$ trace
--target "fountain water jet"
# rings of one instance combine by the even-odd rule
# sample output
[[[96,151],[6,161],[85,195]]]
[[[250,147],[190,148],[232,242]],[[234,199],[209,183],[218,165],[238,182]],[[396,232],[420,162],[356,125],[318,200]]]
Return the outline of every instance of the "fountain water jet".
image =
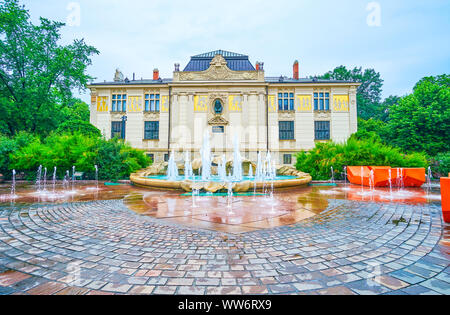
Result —
[[[11,198],[14,198],[16,193],[16,172],[14,169],[12,172],[12,177],[11,194]]]
[[[211,178],[211,163],[212,165],[211,148],[209,138],[209,133],[205,131],[204,137],[203,146],[201,150],[202,164],[202,180],[206,182],[210,180]]]
[[[186,151],[185,154],[185,171],[184,169],[185,180],[190,180],[188,179],[193,178],[193,172],[192,165],[190,157],[190,155],[189,151]]]
[[[235,181],[242,181],[243,177],[242,161],[242,157],[241,157],[238,137],[236,134],[234,141],[234,150],[233,169],[233,177]]]
[[[38,192],[42,191],[41,190],[41,185],[42,169],[42,165],[40,165],[37,172],[36,183],[36,187]]]
[[[168,170],[167,176],[170,181],[176,181],[178,177],[178,168],[176,163],[175,162],[175,154],[173,150],[172,152],[169,159]]]
[[[57,168],[55,165],[52,179],[52,190],[53,194],[55,193],[56,183],[56,176]]]
[[[45,166],[44,170],[43,185],[43,190],[46,191],[47,181],[47,169]]]

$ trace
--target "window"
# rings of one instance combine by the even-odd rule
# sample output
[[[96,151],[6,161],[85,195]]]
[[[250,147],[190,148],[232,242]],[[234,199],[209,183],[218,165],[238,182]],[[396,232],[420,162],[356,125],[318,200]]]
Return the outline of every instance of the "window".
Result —
[[[294,121],[280,121],[279,124],[279,134],[280,140],[293,140],[295,139],[294,134]]]
[[[160,94],[145,94],[145,111],[148,112],[160,112]]]
[[[111,138],[116,138],[116,137],[120,139],[124,139],[123,136],[123,122],[112,122],[111,125]]]
[[[330,93],[326,92],[317,92],[315,93],[314,94],[314,110],[317,111],[330,111]]]
[[[294,111],[294,93],[279,93],[278,95],[278,99],[279,111]]]
[[[155,162],[154,158],[154,154],[152,153],[148,153],[147,156],[152,160],[150,161]]]
[[[292,163],[292,155],[290,154],[284,154],[283,157],[283,164],[286,165],[291,165]]]
[[[224,126],[213,126],[212,128],[212,132],[218,134],[223,134],[225,129]]]
[[[169,154],[164,154],[164,161],[167,162],[169,161]]]
[[[316,121],[315,124],[315,136],[316,140],[329,140],[330,138],[330,122],[328,121]]]
[[[214,108],[215,114],[219,115],[222,114],[223,110],[223,106],[221,101],[220,100],[216,100],[214,104]]]
[[[113,94],[112,97],[112,112],[126,112],[127,110],[127,94]]]
[[[145,140],[158,140],[159,138],[159,122],[157,121],[151,121],[149,122],[145,122]]]

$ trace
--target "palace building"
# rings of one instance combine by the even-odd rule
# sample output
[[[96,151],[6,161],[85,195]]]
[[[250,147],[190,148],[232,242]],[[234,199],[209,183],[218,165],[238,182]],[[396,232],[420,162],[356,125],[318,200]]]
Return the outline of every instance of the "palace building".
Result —
[[[356,82],[299,78],[299,62],[294,63],[292,77],[266,77],[263,63],[257,62],[254,66],[246,55],[221,50],[193,56],[182,72],[176,63],[172,79],[161,79],[156,68],[152,80],[130,80],[117,71],[113,82],[92,83],[88,86],[91,91],[91,123],[103,132],[105,138],[118,137],[124,139],[134,147],[144,149],[155,162],[167,161],[171,152],[175,152],[176,160],[181,161],[188,150],[193,158],[199,158],[205,133],[209,133],[211,147],[214,155],[231,157],[237,141],[244,158],[256,161],[259,151],[270,152],[280,165],[294,164],[297,151],[313,149],[316,142],[326,141],[345,142],[357,129],[357,89],[360,84]]]

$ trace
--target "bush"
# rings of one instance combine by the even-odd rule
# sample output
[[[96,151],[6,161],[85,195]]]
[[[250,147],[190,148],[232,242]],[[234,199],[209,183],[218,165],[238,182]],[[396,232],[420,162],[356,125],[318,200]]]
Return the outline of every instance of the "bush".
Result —
[[[11,164],[10,155],[11,154],[16,151],[20,148],[25,146],[32,142],[36,139],[33,135],[25,132],[20,132],[13,138],[9,138],[5,136],[0,136],[0,174],[2,174],[8,179],[12,178],[11,172],[12,168],[10,164]]]
[[[56,131],[56,133],[60,134],[67,133],[71,133],[78,132],[82,134],[87,136],[100,137],[101,135],[101,131],[97,128],[88,122],[81,120],[68,120],[59,125],[59,126]]]
[[[450,172],[450,152],[446,152],[444,153],[438,154],[434,159],[433,174],[436,177],[447,177]]]
[[[99,146],[97,155],[95,161],[99,168],[99,179],[105,179],[116,180],[129,177],[130,174],[151,164],[151,159],[145,155],[143,151],[131,148],[130,146],[126,145],[120,140],[116,139],[113,139],[109,141],[101,141]]]
[[[363,166],[367,165],[376,166],[409,167],[426,167],[428,164],[425,154],[415,153],[407,155],[402,153],[399,149],[385,145],[379,141],[367,140],[360,140],[355,136],[348,140],[348,142],[343,144],[337,144],[332,142],[324,143],[318,143],[315,148],[310,152],[302,152],[298,153],[296,166],[298,170],[305,172],[310,173],[314,180],[327,180],[331,178],[331,167],[334,167],[335,178],[343,178],[343,168],[346,166]]]
[[[100,137],[91,135],[86,136],[78,132],[72,133],[60,134],[56,133],[49,136],[43,142],[39,139],[35,139],[30,143],[10,155],[11,161],[10,168],[14,168],[25,172],[29,178],[35,178],[36,169],[41,165],[47,168],[49,172],[53,172],[53,168],[57,167],[57,176],[62,179],[67,170],[71,171],[74,165],[77,171],[84,172],[87,179],[95,179],[95,165],[99,166],[99,179],[108,180],[126,179],[131,173],[146,167],[150,164],[150,160],[142,151],[134,149],[122,141],[114,139],[109,141],[105,140]]]

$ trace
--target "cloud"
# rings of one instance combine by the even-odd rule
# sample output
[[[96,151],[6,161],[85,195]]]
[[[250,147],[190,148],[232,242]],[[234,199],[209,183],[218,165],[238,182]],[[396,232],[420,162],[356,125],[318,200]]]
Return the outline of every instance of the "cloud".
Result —
[[[298,58],[302,76],[320,74],[340,65],[374,68],[381,73],[385,81],[384,94],[404,94],[424,75],[450,72],[450,43],[448,35],[450,5],[448,1],[432,0],[424,2],[419,0],[378,1],[381,7],[381,27],[369,27],[366,22],[369,13],[366,9],[368,1],[354,0],[341,1],[243,0],[214,1],[208,0],[135,0],[131,1],[113,0],[79,0],[81,11],[81,27],[66,27],[64,31],[65,41],[83,37],[101,51],[101,55],[94,58],[94,64],[88,71],[100,81],[111,80],[117,66],[130,78],[135,71],[137,77],[151,78],[153,68],[158,67],[163,77],[171,77],[175,61],[186,65],[191,55],[218,49],[223,49],[248,54],[252,62],[264,61],[267,75],[291,75],[293,61]],[[35,20],[39,15],[63,21],[68,17],[67,4],[73,1],[49,0],[24,0]],[[89,100],[86,94],[82,99]]]

